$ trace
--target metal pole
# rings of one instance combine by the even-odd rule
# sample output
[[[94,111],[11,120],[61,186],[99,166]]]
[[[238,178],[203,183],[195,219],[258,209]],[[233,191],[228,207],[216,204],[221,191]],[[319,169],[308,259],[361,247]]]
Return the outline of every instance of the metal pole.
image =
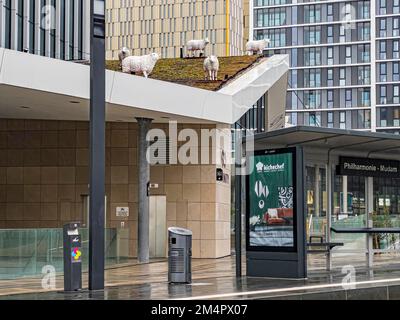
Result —
[[[235,249],[236,257],[235,255],[236,263],[236,277],[242,277],[242,261],[241,257],[242,253],[241,247],[242,243],[242,222],[241,199],[242,194],[241,191],[242,182],[240,169],[241,169],[242,142],[241,130],[236,126],[235,139]]]
[[[326,178],[327,188],[327,211],[326,242],[331,242],[331,225],[332,221],[333,203],[334,182],[334,178],[333,174],[332,165],[330,158],[328,158],[328,163],[326,167],[326,174],[327,180]],[[329,272],[332,268],[332,263],[330,250],[326,255],[326,268]]]
[[[137,118],[139,129],[139,138],[138,151],[139,171],[138,194],[139,201],[138,224],[138,261],[141,263],[149,263],[149,196],[148,191],[150,179],[150,165],[147,159],[146,153],[149,146],[149,143],[146,138],[151,125],[152,119],[142,118]]]
[[[366,184],[365,182],[366,188],[366,225],[369,229],[373,227],[373,177],[367,177],[365,178]],[[367,257],[367,265],[368,269],[369,269],[373,267],[374,250],[373,249],[373,235],[371,234],[367,233],[366,237]]]
[[[105,242],[105,173],[105,18],[105,7],[104,0],[91,0],[91,55],[90,78],[90,199],[89,228],[89,290],[104,290]]]

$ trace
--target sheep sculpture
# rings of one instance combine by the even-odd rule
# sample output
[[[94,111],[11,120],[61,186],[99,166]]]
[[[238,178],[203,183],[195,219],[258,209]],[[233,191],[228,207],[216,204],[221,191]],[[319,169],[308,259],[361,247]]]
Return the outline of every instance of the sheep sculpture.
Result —
[[[122,61],[126,58],[130,56],[131,54],[130,50],[126,47],[123,47],[120,51],[118,56],[119,58],[120,65],[119,63],[120,69],[122,66]]]
[[[218,58],[216,56],[212,55],[211,55],[204,60],[204,64],[205,80],[215,81],[218,80],[219,62]]]
[[[188,53],[190,53],[194,55],[198,51],[200,51],[200,55],[202,53],[204,53],[206,47],[210,42],[208,38],[203,39],[205,40],[191,40],[187,42],[187,49]],[[189,56],[191,55],[189,54],[188,54]]]
[[[250,55],[255,53],[262,54],[264,49],[269,45],[271,41],[268,39],[265,39],[261,40],[255,40],[247,42],[246,47],[246,52]]]
[[[150,53],[152,54],[141,56],[130,56],[125,58],[122,62],[122,72],[127,73],[139,73],[143,74],[147,79],[149,75],[150,75],[154,68],[157,62],[160,58],[158,54],[156,53]]]

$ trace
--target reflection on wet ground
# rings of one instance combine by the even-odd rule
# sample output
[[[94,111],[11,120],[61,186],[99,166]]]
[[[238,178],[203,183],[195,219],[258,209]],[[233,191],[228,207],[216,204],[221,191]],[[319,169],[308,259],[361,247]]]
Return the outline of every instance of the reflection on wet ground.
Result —
[[[205,299],[266,299],[270,298],[311,299],[356,299],[360,298],[369,299],[394,299],[400,296],[400,262],[397,256],[383,255],[375,259],[376,263],[374,269],[366,270],[363,266],[366,260],[362,257],[352,259],[350,264],[356,266],[356,275],[355,279],[358,283],[354,290],[344,290],[341,283],[346,275],[342,273],[342,266],[348,265],[349,257],[336,259],[333,271],[329,272],[324,270],[324,257],[312,256],[309,261],[309,277],[305,280],[292,280],[243,277],[239,279],[234,278],[234,257],[214,260],[194,260],[193,265],[193,285],[168,285],[167,280],[167,265],[165,261],[152,263],[144,265],[133,265],[106,271],[107,288],[102,292],[91,292],[87,291],[71,294],[60,293],[56,291],[50,292],[33,292],[41,289],[39,284],[42,279],[24,279],[8,282],[8,293],[3,281],[0,284],[3,295],[2,299],[27,299],[52,300],[89,299],[104,300],[175,299],[195,297]],[[58,290],[62,289],[62,277],[58,276],[57,281]],[[19,294],[26,291],[31,289],[31,293]],[[88,276],[84,275],[84,287]]]

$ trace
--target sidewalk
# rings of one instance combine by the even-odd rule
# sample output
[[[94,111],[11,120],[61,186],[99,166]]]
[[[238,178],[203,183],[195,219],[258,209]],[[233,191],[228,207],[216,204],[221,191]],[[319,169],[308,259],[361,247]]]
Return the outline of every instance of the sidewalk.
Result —
[[[323,256],[319,257],[314,256],[309,262],[310,271],[308,280],[261,279],[244,277],[236,279],[234,273],[234,256],[216,260],[193,260],[193,285],[167,285],[167,262],[156,262],[144,265],[132,265],[106,271],[106,290],[102,292],[90,293],[86,291],[74,294],[67,294],[44,291],[41,287],[41,279],[22,279],[8,282],[0,281],[0,299],[50,299],[55,300],[62,299],[138,299],[175,299],[196,297],[204,299],[210,298],[215,299],[222,298],[229,299],[285,297],[299,298],[300,296],[322,293],[332,298],[336,297],[344,299],[348,294],[344,291],[341,284],[344,276],[341,271],[340,261],[336,261],[334,270],[330,272],[324,271]],[[394,291],[400,283],[400,258],[387,256],[376,257],[376,267],[372,270],[366,270],[363,266],[363,259],[351,261],[357,267],[356,281],[365,283],[358,284],[357,288],[363,288],[372,295],[383,298],[388,297],[390,285]],[[62,276],[57,276],[57,291],[63,290]],[[84,287],[87,287],[87,274],[83,274]],[[378,293],[370,293],[370,289],[377,289]],[[394,293],[400,297],[400,289]],[[250,292],[245,295],[240,292]]]

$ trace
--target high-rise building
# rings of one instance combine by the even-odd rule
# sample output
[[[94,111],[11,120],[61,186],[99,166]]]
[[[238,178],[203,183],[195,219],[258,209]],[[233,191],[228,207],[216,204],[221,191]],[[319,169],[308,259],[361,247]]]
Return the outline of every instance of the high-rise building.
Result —
[[[250,37],[254,39],[271,38],[271,53],[289,53],[291,62],[291,66],[287,104],[287,115],[288,123],[292,124],[391,132],[400,134],[400,53],[399,48],[400,36],[400,0],[370,0],[347,1],[338,0],[332,1],[250,0]]]
[[[206,54],[215,54],[219,56],[239,55],[243,54],[243,7],[242,0],[158,0],[146,0],[124,1],[108,0],[106,6],[107,29],[106,33],[107,59],[117,59],[120,48],[126,46],[132,50],[132,54],[139,55],[157,52],[164,58],[170,58],[179,57],[181,50],[189,40],[209,38],[211,44],[207,47]]]
[[[0,47],[21,51],[64,60],[80,60],[89,59],[90,45],[89,35],[90,23],[90,10],[89,1],[83,0],[0,0]]]

